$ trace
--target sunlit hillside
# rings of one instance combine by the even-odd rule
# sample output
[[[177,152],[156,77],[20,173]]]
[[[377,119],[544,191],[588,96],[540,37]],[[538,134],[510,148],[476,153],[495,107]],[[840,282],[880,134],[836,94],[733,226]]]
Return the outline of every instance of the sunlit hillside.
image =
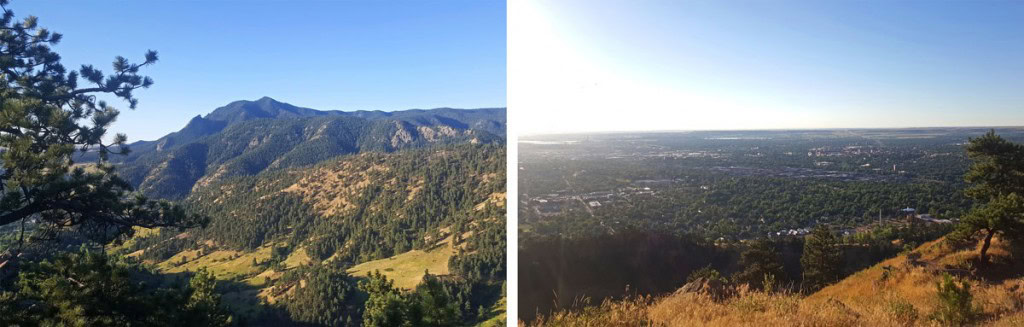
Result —
[[[679,292],[659,298],[637,297],[619,301],[610,301],[575,312],[564,311],[534,325],[541,326],[943,326],[932,316],[939,304],[937,285],[946,273],[969,284],[974,306],[980,311],[970,323],[985,326],[1024,326],[1024,264],[1020,259],[1022,252],[1003,240],[995,239],[989,253],[993,262],[983,266],[978,263],[977,246],[956,247],[949,245],[944,238],[924,244],[912,251],[884,261],[810,295],[748,291],[742,286],[738,287],[738,295],[716,302],[706,294]]]
[[[203,230],[137,229],[134,238],[109,249],[150,266],[171,281],[205,269],[218,279],[225,304],[242,319],[254,321],[287,314],[296,318],[308,313],[319,314],[320,310],[301,303],[324,301],[314,294],[334,294],[355,308],[365,301],[366,293],[355,288],[378,272],[404,294],[416,293],[428,272],[462,292],[458,306],[463,322],[484,323],[504,314],[502,285],[496,276],[504,271],[504,178],[499,169],[504,165],[504,150],[492,145],[463,145],[387,153],[366,153],[334,159],[320,164],[249,177],[238,177],[196,189],[185,203],[211,217],[211,223]],[[338,314],[359,313],[356,308]],[[281,322],[272,320],[261,324],[270,325]],[[328,288],[340,285],[342,292]]]

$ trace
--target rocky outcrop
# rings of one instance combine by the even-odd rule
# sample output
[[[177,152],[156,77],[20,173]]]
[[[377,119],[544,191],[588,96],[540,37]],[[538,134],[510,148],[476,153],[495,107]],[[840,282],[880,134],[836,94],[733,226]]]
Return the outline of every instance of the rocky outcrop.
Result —
[[[713,301],[722,301],[736,294],[735,288],[721,280],[701,277],[687,283],[678,289],[674,294],[684,294],[689,293],[709,296]]]

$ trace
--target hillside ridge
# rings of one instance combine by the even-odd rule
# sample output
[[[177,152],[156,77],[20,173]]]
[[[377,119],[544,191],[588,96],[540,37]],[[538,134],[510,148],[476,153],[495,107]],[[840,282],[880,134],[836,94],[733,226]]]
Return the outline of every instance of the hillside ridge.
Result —
[[[301,107],[264,97],[255,101],[236,101],[216,109],[207,115],[194,117],[182,129],[153,141],[141,141],[130,144],[131,153],[126,156],[113,156],[112,162],[120,166],[118,173],[144,194],[158,198],[181,199],[197,188],[227,177],[253,175],[269,170],[310,165],[336,156],[370,151],[387,152],[445,144],[505,142],[505,108],[465,109],[440,108],[427,110],[417,109],[390,112],[376,111],[324,111]],[[94,153],[84,153],[80,160],[88,160]]]
[[[855,273],[833,284],[806,296],[785,291],[772,293],[750,290],[742,285],[738,287],[735,295],[719,301],[706,294],[688,291],[688,286],[662,297],[635,296],[620,300],[612,300],[577,311],[563,311],[530,325],[545,326],[579,325],[596,326],[893,326],[940,326],[930,317],[939,304],[936,286],[947,274],[969,285],[975,306],[980,310],[973,325],[988,326],[1021,326],[1024,322],[1024,265],[1020,258],[1024,251],[1001,239],[995,239],[989,252],[992,262],[983,266],[978,262],[980,242],[964,246],[951,245],[942,237]]]

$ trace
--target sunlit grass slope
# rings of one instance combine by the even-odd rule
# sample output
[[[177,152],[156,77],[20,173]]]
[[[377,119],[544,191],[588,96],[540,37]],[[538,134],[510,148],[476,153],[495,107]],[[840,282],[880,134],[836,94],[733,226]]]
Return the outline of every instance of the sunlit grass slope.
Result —
[[[421,250],[413,250],[387,258],[365,262],[351,268],[347,271],[354,276],[365,276],[372,271],[379,271],[387,277],[395,281],[395,286],[404,289],[410,290],[420,283],[426,271],[434,275],[449,274],[448,261],[455,254],[455,250],[450,244],[451,238],[449,237],[432,248],[425,251]]]
[[[971,285],[974,305],[980,308],[981,314],[975,318],[974,324],[984,326],[1024,326],[1024,265],[1021,261],[1021,251],[1012,249],[1009,243],[996,239],[990,251],[992,263],[982,267],[977,261],[978,247],[954,248],[941,239],[923,245],[913,251],[888,259],[808,296],[786,293],[766,293],[746,290],[741,285],[738,296],[717,303],[705,295],[690,293],[677,293],[655,299],[639,297],[618,301],[610,301],[576,312],[564,311],[536,324],[547,326],[941,326],[930,317],[938,305],[936,285],[946,273],[960,276]]]

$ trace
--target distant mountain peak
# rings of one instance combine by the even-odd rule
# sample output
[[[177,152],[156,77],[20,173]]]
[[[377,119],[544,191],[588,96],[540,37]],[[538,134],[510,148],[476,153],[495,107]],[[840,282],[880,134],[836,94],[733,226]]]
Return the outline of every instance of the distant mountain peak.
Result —
[[[270,104],[279,105],[285,105],[290,106],[292,105],[282,102],[278,101],[268,96],[264,96],[252,102],[262,105],[272,105]]]
[[[254,101],[244,100],[231,102],[206,115],[195,116],[180,130],[152,142],[136,144],[132,157],[124,160],[126,164],[121,170],[138,189],[154,197],[179,198],[187,195],[200,179],[205,183],[232,176],[257,174],[265,170],[312,164],[334,156],[369,151],[389,151],[443,144],[491,142],[502,143],[505,135],[505,112],[503,108],[470,110],[446,109],[391,111],[321,111],[280,102],[269,97],[262,97]]]

